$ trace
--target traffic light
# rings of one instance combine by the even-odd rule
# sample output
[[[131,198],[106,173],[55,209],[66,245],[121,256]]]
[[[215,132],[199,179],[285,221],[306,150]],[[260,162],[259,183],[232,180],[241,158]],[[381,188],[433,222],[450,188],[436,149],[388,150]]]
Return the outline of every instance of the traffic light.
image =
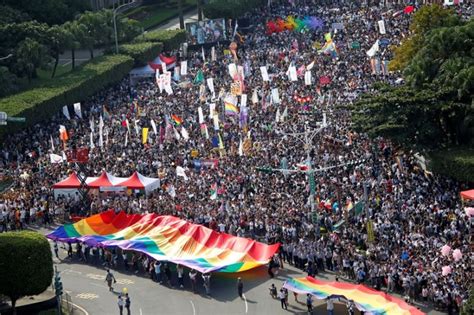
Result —
[[[55,292],[56,296],[61,296],[63,293],[63,288],[60,276],[57,274],[55,277],[54,285],[55,289]]]
[[[257,167],[256,170],[267,174],[273,173],[273,169],[270,167]]]

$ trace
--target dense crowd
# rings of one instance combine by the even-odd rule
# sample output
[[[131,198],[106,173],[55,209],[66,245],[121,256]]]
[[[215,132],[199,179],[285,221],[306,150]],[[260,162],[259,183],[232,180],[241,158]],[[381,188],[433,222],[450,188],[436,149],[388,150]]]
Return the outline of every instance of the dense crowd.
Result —
[[[376,55],[380,61],[392,59],[391,45],[397,45],[407,36],[411,15],[403,14],[393,17],[393,13],[403,8],[340,6],[336,4],[311,5],[307,2],[277,3],[269,9],[248,15],[256,27],[237,44],[238,65],[243,65],[249,118],[243,129],[238,116],[229,116],[221,109],[223,97],[219,91],[229,92],[233,81],[227,66],[234,61],[232,55],[223,55],[228,46],[215,46],[216,60],[212,60],[210,50],[191,52],[175,52],[180,60],[187,60],[189,73],[173,85],[173,94],[161,93],[155,81],[149,78],[133,85],[127,80],[82,102],[83,118],[67,120],[61,113],[44,123],[10,136],[0,149],[0,168],[14,179],[14,185],[0,199],[2,230],[21,228],[41,218],[46,224],[65,213],[91,214],[112,208],[129,212],[171,214],[222,232],[253,238],[270,243],[281,242],[281,259],[314,275],[323,270],[331,270],[356,281],[403,294],[411,299],[429,299],[440,307],[454,310],[466,298],[472,277],[470,237],[472,222],[465,214],[459,196],[459,183],[426,172],[411,152],[403,152],[383,138],[372,139],[351,129],[351,115],[347,107],[362,93],[370,91],[373,82],[400,83],[401,73],[374,72],[366,53],[378,39],[387,39]],[[70,134],[69,145],[90,146],[91,132],[95,148],[90,150],[89,176],[97,176],[104,170],[116,176],[130,176],[135,170],[147,176],[160,178],[162,188],[147,195],[93,195],[90,207],[86,209],[75,197],[53,198],[51,186],[72,171],[68,163],[50,164],[49,153],[61,154],[63,146],[58,133],[59,124],[65,125]],[[318,31],[266,33],[266,21],[287,16],[316,16],[324,21],[324,27]],[[315,200],[310,200],[310,187],[306,172],[277,172],[270,174],[259,172],[256,167],[282,168],[284,158],[290,170],[308,162],[309,155],[312,169],[321,169],[358,160],[363,162],[318,171],[315,175]],[[217,135],[209,118],[209,103],[215,103],[220,115],[221,148],[201,134],[197,107],[202,106],[211,139]],[[343,23],[344,28],[331,33],[337,48],[337,57],[317,52],[332,23]],[[287,76],[288,66],[305,67],[314,61],[312,85],[306,85],[302,76],[294,83]],[[200,68],[206,78],[213,78],[217,101],[206,88],[204,94],[199,84],[183,84],[185,80],[193,81]],[[446,244],[462,251],[464,257],[457,262],[440,254],[440,247]],[[198,158],[219,161],[212,167],[195,167],[192,151],[198,151]],[[104,145],[99,147],[98,127],[101,115],[104,119]],[[169,118],[172,114],[183,118],[183,124],[174,127]],[[148,144],[141,144],[143,127],[150,128]],[[260,66],[267,66],[270,82],[262,81]],[[384,18],[386,34],[381,36],[376,22]],[[176,174],[176,166],[184,167],[188,180]],[[452,266],[452,274],[441,275],[441,266]],[[188,140],[175,136],[184,127],[189,135]],[[467,4],[461,7],[464,16],[471,16],[471,7]],[[212,184],[218,189],[217,199],[209,198]],[[280,103],[271,96],[273,88],[278,88]],[[305,133],[312,136],[310,148],[304,144]],[[364,211],[357,213],[354,207],[364,201]],[[239,142],[247,140],[252,146],[242,149]],[[158,127],[157,135],[152,132],[151,119]],[[328,126],[321,128],[324,113]],[[330,78],[328,83],[318,81],[322,77]],[[313,201],[318,217],[311,211]]]

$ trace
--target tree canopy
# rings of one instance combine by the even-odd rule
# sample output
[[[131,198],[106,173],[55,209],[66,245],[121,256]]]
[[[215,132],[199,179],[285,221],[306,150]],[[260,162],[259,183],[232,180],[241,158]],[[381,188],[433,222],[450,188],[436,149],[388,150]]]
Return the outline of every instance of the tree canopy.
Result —
[[[15,307],[16,302],[20,297],[41,294],[51,284],[53,275],[53,263],[50,245],[44,236],[36,232],[24,231],[22,232],[9,232],[0,234],[0,280],[0,294],[7,296],[12,300],[12,306]]]
[[[366,132],[372,137],[381,136],[389,138],[403,147],[416,149],[435,156],[437,169],[449,170],[447,173],[464,180],[473,180],[472,174],[468,176],[461,176],[467,167],[473,167],[473,159],[456,158],[456,152],[470,152],[474,144],[474,105],[473,101],[474,79],[474,61],[473,50],[474,20],[461,21],[452,10],[434,6],[424,6],[415,14],[410,28],[412,32],[411,36],[395,49],[395,57],[391,64],[392,68],[401,70],[405,81],[403,85],[393,86],[377,83],[372,93],[364,95],[352,108],[353,119],[356,130]],[[450,163],[462,162],[457,170],[441,160],[439,152],[449,152]]]

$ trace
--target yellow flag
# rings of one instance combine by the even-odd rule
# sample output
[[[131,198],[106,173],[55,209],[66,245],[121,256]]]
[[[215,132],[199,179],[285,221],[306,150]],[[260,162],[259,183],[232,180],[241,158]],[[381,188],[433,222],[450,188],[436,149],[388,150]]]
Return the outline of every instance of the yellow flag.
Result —
[[[147,143],[148,136],[148,132],[149,128],[142,128],[142,143],[145,144]]]

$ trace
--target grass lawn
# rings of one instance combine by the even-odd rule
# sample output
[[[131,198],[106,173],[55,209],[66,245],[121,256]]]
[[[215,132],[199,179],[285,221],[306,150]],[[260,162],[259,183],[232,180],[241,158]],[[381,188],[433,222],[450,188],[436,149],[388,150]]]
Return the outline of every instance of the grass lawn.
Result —
[[[168,1],[168,3],[163,3],[150,5],[146,5],[137,7],[125,12],[125,16],[132,19],[139,21],[141,27],[145,30],[155,26],[163,23],[174,17],[178,16],[178,12],[177,1]],[[196,0],[183,0],[183,10],[184,12],[188,10],[192,7],[196,5]]]

